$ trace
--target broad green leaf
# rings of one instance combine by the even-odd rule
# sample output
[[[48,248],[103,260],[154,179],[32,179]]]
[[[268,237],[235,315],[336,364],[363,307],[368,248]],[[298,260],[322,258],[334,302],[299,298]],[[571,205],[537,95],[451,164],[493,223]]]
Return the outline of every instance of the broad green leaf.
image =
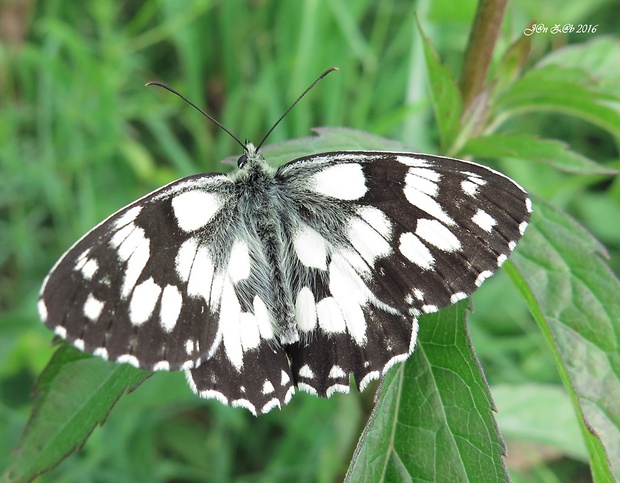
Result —
[[[505,449],[492,415],[493,407],[486,382],[471,346],[465,323],[467,301],[421,318],[417,346],[412,357],[405,363],[390,370],[385,377],[376,406],[358,445],[347,476],[349,482],[431,481],[507,481],[507,475],[503,460]]]
[[[451,152],[453,146],[456,142],[460,129],[460,121],[463,109],[462,104],[461,95],[453,76],[447,67],[442,65],[437,54],[433,49],[428,39],[424,34],[419,24],[418,27],[423,44],[426,62],[428,71],[429,81],[435,115],[435,119],[439,129],[441,141],[442,152],[447,153]]]
[[[620,85],[620,64],[618,60],[620,56],[620,41],[616,38],[609,36],[598,36],[587,43],[573,44],[557,50],[544,57],[539,64],[540,67],[551,65],[555,65],[567,68],[579,68],[593,78],[597,79],[597,88],[602,92],[606,92],[617,96]]]
[[[261,151],[269,163],[274,166],[279,166],[300,157],[324,152],[342,150],[372,150],[395,151],[411,151],[411,148],[397,141],[391,140],[362,131],[349,128],[335,127],[317,128],[312,130],[315,135],[265,146]],[[239,156],[235,156],[224,159],[225,164],[235,164]]]
[[[536,204],[531,224],[522,243],[512,258],[516,271],[508,263],[508,269],[525,297],[553,352],[564,383],[582,420],[582,428],[595,481],[612,481],[612,475],[620,480],[620,333],[620,283],[602,259],[605,254],[604,248],[581,227],[559,210],[539,200]]]
[[[563,171],[571,173],[609,175],[617,172],[601,166],[584,156],[573,151],[563,142],[545,139],[540,139],[526,135],[495,134],[472,139],[463,147],[461,152],[466,155],[472,155],[476,157],[509,157],[532,160],[547,164]]]
[[[575,116],[607,130],[615,136],[620,138],[620,115],[617,110],[610,106],[610,101],[619,101],[618,97],[600,94],[592,84],[592,79],[579,69],[566,69],[555,66],[548,66],[530,71],[498,96],[493,107],[496,119],[496,124],[513,115],[539,111],[553,111]]]
[[[122,394],[139,384],[147,374],[130,366],[113,364],[79,352],[71,346],[63,344],[54,355],[40,377],[37,385],[34,409],[12,463],[4,475],[12,481],[29,481],[39,474],[54,467],[68,455],[82,446],[94,428],[105,420],[109,412]]]

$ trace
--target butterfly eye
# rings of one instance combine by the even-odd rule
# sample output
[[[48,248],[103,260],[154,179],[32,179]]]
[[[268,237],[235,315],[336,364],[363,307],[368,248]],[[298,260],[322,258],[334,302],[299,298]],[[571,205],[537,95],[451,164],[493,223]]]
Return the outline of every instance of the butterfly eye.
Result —
[[[247,162],[247,157],[244,153],[244,155],[240,156],[238,160],[237,165],[239,169],[243,168],[243,167]]]

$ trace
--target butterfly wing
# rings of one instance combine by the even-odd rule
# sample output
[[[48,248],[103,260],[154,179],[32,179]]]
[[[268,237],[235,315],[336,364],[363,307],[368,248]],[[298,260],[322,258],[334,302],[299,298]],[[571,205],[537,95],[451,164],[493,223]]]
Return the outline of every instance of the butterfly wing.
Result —
[[[107,359],[153,370],[186,369],[189,386],[200,396],[263,413],[288,403],[296,387],[321,396],[348,391],[351,373],[360,389],[410,354],[416,341],[418,315],[435,311],[468,296],[505,261],[526,228],[532,206],[524,190],[503,175],[473,163],[424,155],[372,152],[337,152],[301,158],[282,167],[274,174],[265,167],[257,177],[208,174],[184,178],[148,195],[108,218],[76,243],[53,268],[43,285],[38,308],[45,325],[80,349]]]
[[[39,311],[42,319],[48,327],[80,349],[113,361],[126,362],[145,369],[172,370],[194,366],[207,356],[221,334],[212,306],[218,306],[210,300],[214,276],[212,246],[224,253],[231,248],[217,240],[225,240],[217,221],[232,216],[225,210],[232,195],[230,179],[220,174],[203,174],[176,181],[142,198],[109,217],[78,241],[58,262],[45,280],[39,299]]]
[[[290,280],[296,304],[296,316],[300,330],[300,340],[287,347],[295,381],[301,389],[323,396],[348,391],[349,374],[353,374],[359,388],[363,389],[370,380],[377,378],[396,362],[406,359],[413,349],[417,332],[417,316],[433,312],[467,297],[501,266],[522,236],[530,217],[531,204],[524,190],[508,178],[483,166],[448,158],[402,153],[342,152],[301,158],[280,168],[276,177],[282,185],[295,192],[288,198],[300,201],[289,208],[296,219],[289,234],[292,243],[289,255],[290,264],[297,267]]]

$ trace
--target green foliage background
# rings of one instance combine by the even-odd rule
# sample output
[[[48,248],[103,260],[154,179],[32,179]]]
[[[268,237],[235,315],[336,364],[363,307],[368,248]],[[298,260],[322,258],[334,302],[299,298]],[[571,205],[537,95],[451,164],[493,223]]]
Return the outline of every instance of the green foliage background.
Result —
[[[296,107],[272,135],[269,143],[308,136],[314,126],[345,126],[390,139],[397,143],[347,130],[320,131],[322,136],[266,148],[275,164],[309,151],[336,148],[392,149],[402,143],[414,151],[465,156],[471,154],[514,178],[534,195],[535,218],[510,263],[475,295],[467,327],[497,408],[496,421],[508,449],[507,467],[514,481],[609,481],[620,476],[620,390],[618,281],[620,237],[620,191],[616,177],[620,129],[620,49],[615,18],[618,0],[588,2],[513,0],[505,11],[482,97],[464,110],[453,78],[461,71],[477,5],[476,1],[250,1],[230,0],[89,2],[5,0],[0,3],[0,468],[7,479],[24,479],[53,465],[100,421],[81,451],[70,456],[39,481],[339,481],[348,470],[351,481],[404,481],[411,479],[505,481],[501,457],[505,444],[495,432],[488,398],[462,322],[466,304],[421,321],[427,332],[410,363],[389,373],[372,420],[363,434],[374,404],[374,390],[322,400],[299,393],[285,409],[259,417],[192,396],[181,374],[157,374],[140,384],[144,374],[83,356],[68,347],[50,347],[51,334],[38,320],[35,303],[39,286],[52,264],[78,237],[115,210],[171,180],[199,172],[231,169],[219,161],[239,152],[235,142],[173,96],[142,84],[159,79],[178,89],[242,138],[259,140],[299,93],[327,67],[339,67]],[[596,32],[522,35],[532,20],[548,25],[598,25]],[[483,432],[480,449],[479,462],[464,448]],[[105,419],[111,404],[133,383],[139,386],[121,399]],[[41,373],[36,400],[31,389]],[[58,390],[76,383],[77,393]],[[471,405],[458,396],[471,391]],[[471,468],[493,466],[494,474]],[[69,411],[75,416],[68,422],[59,416]]]

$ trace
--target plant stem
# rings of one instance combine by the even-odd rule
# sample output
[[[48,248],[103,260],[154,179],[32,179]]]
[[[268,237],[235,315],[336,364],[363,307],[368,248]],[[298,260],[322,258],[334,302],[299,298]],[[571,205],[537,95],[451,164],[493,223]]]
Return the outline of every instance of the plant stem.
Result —
[[[465,112],[473,99],[479,94],[483,87],[505,9],[508,0],[480,0],[469,39],[460,81],[460,87],[463,98],[463,107]]]

